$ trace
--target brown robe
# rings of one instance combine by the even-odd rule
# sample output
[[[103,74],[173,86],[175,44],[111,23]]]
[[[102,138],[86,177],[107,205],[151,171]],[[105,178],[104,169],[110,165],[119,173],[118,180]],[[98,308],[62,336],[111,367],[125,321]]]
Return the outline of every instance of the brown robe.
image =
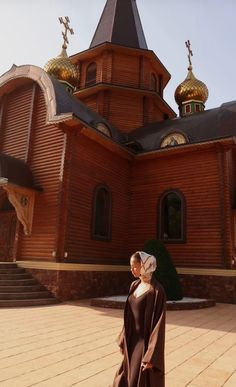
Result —
[[[152,277],[151,288],[147,293],[146,298],[146,303],[144,321],[144,347],[142,361],[137,365],[140,375],[138,379],[138,383],[136,387],[165,387],[164,366],[165,325],[166,298],[164,290],[154,277]],[[118,344],[124,353],[124,357],[120,368],[116,374],[113,384],[113,387],[130,387],[129,380],[133,370],[130,369],[130,357],[129,359],[130,350],[129,346],[130,342],[130,338],[127,334],[132,328],[130,324],[131,317],[130,310],[127,300],[125,307],[124,314],[124,326],[118,338]],[[132,282],[128,297],[133,293],[141,281],[139,280]],[[147,362],[152,364],[154,368],[141,371],[141,362]]]

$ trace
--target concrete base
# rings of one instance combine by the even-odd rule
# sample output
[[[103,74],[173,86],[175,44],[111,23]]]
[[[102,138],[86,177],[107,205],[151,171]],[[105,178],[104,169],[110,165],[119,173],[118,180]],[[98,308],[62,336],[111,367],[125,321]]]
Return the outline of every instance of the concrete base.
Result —
[[[19,262],[20,266],[25,268],[29,271],[61,301],[100,297],[127,294],[131,283],[134,279],[129,271],[129,267],[124,266],[84,264],[73,264],[24,261],[26,262]],[[183,289],[183,293],[185,297],[214,300],[221,303],[236,303],[236,271],[234,270],[178,268],[178,271],[181,281]]]
[[[215,300],[211,299],[205,299],[191,298],[185,297],[181,300],[175,301],[167,301],[167,310],[188,310],[206,308],[215,306]],[[123,295],[122,296],[118,296],[99,298],[95,298],[91,300],[91,305],[94,306],[109,308],[122,309],[124,308],[127,297],[127,296]]]
[[[183,290],[183,294],[187,297],[194,297],[214,299],[220,303],[229,303],[236,304],[236,277],[232,276],[203,275],[187,274],[180,274],[180,277]]]
[[[61,271],[49,270],[27,269],[41,283],[49,289],[59,300],[64,301],[82,299],[86,299],[94,297],[110,296],[113,294],[123,294],[128,292],[130,285],[132,281],[131,274],[126,272],[112,272],[80,271]]]

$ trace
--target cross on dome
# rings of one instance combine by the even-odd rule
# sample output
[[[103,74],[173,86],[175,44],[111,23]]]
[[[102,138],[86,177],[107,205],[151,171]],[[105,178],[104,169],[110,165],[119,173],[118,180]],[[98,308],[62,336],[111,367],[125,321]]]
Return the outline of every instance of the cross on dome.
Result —
[[[62,46],[62,48],[67,49],[67,45],[69,44],[68,37],[67,38],[68,30],[72,36],[74,33],[73,29],[69,27],[69,25],[70,21],[68,16],[64,17],[66,18],[60,17],[58,18],[61,24],[63,24],[65,28],[65,29],[64,33],[62,30],[62,34],[64,42]]]
[[[190,66],[192,70],[192,65],[191,58],[193,55],[193,53],[191,49],[191,45],[190,40],[187,40],[185,43],[186,46],[188,50],[188,56],[189,64],[189,68]]]

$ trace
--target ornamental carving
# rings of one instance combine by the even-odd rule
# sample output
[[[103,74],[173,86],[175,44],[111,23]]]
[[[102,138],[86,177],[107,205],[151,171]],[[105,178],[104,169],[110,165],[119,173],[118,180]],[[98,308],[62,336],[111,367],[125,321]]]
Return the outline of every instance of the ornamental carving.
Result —
[[[22,224],[24,229],[24,234],[29,236],[30,234],[31,236],[32,228],[33,214],[35,198],[35,192],[32,190],[15,186],[12,184],[3,184],[2,187],[7,193],[8,199],[15,209],[17,217]]]

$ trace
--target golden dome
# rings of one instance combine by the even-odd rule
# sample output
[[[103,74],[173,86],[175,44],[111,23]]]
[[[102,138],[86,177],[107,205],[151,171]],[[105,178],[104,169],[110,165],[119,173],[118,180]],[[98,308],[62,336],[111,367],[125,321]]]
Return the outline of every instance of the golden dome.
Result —
[[[79,77],[79,72],[75,66],[73,65],[68,56],[65,48],[63,46],[61,53],[57,57],[52,59],[48,61],[44,67],[44,70],[49,74],[53,76],[59,80],[64,81],[70,84],[75,87],[77,85]]]
[[[208,89],[206,85],[201,81],[195,78],[195,77],[192,71],[192,66],[190,65],[188,69],[189,70],[188,74],[186,78],[177,88],[175,92],[175,99],[177,103],[179,106],[183,103],[192,100],[200,101],[204,103],[204,105],[208,97]]]

